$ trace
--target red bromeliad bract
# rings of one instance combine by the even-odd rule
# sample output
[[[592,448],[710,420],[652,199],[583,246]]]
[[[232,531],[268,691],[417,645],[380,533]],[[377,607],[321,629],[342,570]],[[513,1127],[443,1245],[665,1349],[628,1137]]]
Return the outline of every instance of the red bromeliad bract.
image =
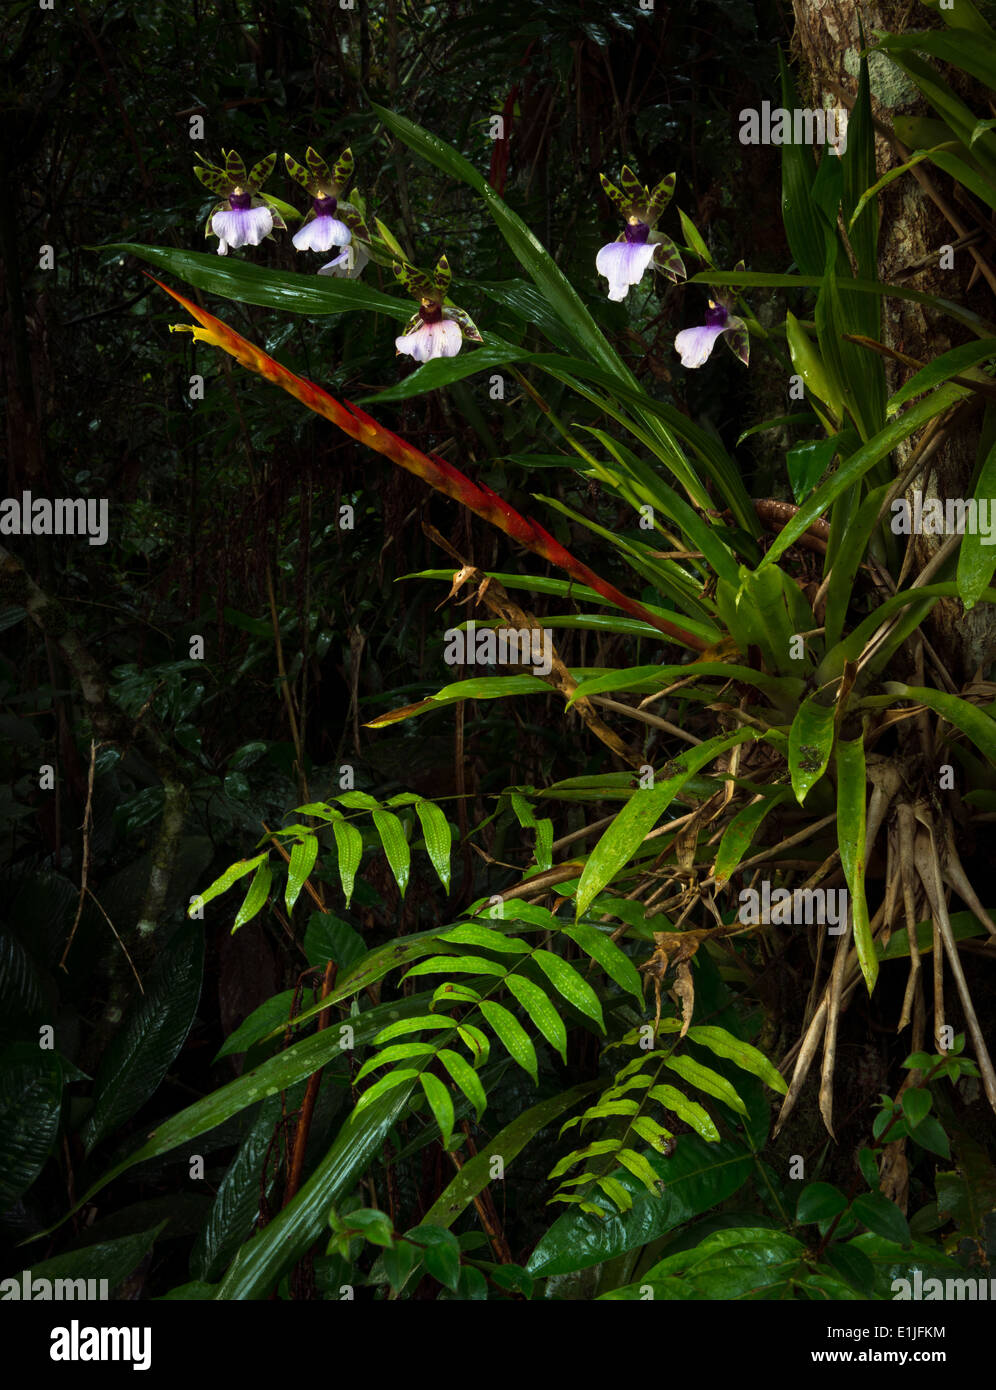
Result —
[[[191,331],[196,338],[223,349],[243,365],[290,393],[311,410],[332,422],[350,437],[380,453],[506,533],[519,544],[568,573],[574,579],[590,587],[610,603],[685,646],[702,653],[709,645],[703,638],[652,612],[614,587],[573,556],[539,524],[520,515],[485,484],[474,482],[439,456],[425,454],[383,426],[352,402],[340,403],[323,390],[284,367],[221,321],[150,275],[155,282],[185,308],[201,326],[175,325],[175,331]]]

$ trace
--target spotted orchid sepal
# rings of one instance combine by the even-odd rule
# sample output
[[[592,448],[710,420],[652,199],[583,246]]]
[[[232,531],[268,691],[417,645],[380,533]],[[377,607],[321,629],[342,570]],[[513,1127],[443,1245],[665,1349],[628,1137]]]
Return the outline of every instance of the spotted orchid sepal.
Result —
[[[210,210],[205,227],[205,237],[218,237],[218,254],[225,255],[230,248],[237,249],[245,245],[257,245],[275,229],[286,230],[286,224],[274,199],[259,190],[272,173],[276,163],[276,153],[271,153],[248,170],[237,151],[222,151],[224,166],[216,166],[198,154],[201,164],[194,167],[194,173],[201,183],[222,199]]]
[[[693,369],[702,366],[708,359],[717,340],[724,336],[729,348],[746,367],[749,363],[749,336],[746,322],[732,312],[735,302],[734,295],[710,288],[710,297],[705,316],[705,323],[679,332],[675,339],[675,346],[684,367]],[[742,260],[734,267],[737,272],[743,271],[745,267]]]
[[[601,248],[596,258],[596,270],[609,281],[608,299],[618,301],[624,299],[631,286],[639,283],[650,264],[662,271],[673,282],[686,278],[687,273],[678,249],[671,239],[654,229],[673,194],[677,177],[672,172],[652,189],[641,184],[629,166],[623,166],[620,177],[621,188],[617,187],[603,173],[599,176],[603,191],[625,219],[626,227],[616,241]]]
[[[354,161],[350,148],[344,151],[331,170],[320,154],[310,146],[306,153],[306,162],[303,166],[285,152],[284,161],[288,174],[311,195],[312,206],[292,240],[296,249],[326,252],[335,248],[340,253],[323,267],[318,273],[356,278],[369,258],[368,252],[361,257],[354,241],[370,242],[370,235],[360,209],[342,198],[354,174]]]
[[[416,362],[423,363],[436,357],[457,355],[464,340],[480,343],[483,339],[472,319],[463,309],[446,302],[446,292],[450,284],[451,272],[444,254],[431,272],[421,271],[405,261],[395,262],[393,267],[396,278],[419,302],[419,307],[408,323],[404,333],[395,339],[398,354],[411,355]]]

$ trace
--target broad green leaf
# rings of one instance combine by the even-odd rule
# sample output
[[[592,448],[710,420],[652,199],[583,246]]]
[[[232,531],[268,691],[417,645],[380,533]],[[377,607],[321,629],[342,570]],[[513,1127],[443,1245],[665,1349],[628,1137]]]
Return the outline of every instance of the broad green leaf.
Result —
[[[790,449],[786,455],[786,467],[795,502],[800,505],[810,493],[830,466],[835,456],[841,448],[841,436],[836,434],[820,440],[803,442]]]
[[[226,891],[237,881],[260,866],[268,857],[268,850],[249,860],[243,860],[231,866],[206,889],[195,898],[188,911],[189,916],[215,897]]]
[[[833,747],[836,706],[819,704],[815,696],[809,696],[800,706],[789,732],[789,764],[793,790],[801,806],[809,790],[825,773]]]
[[[704,1139],[714,1143],[720,1139],[719,1132],[707,1111],[697,1102],[691,1100],[675,1088],[667,1084],[661,1084],[653,1087],[648,1093],[651,1098],[657,1100],[695,1130]]]
[[[401,821],[393,813],[377,808],[371,814],[393,874],[403,898],[409,880],[410,864],[410,849]]]
[[[860,737],[852,741],[838,740],[836,747],[837,786],[837,833],[842,867],[849,892],[855,946],[860,967],[870,995],[877,977],[879,965],[871,932],[865,891],[866,776],[864,740]]]
[[[685,1081],[708,1094],[724,1102],[741,1115],[747,1115],[747,1108],[732,1084],[724,1077],[687,1055],[679,1055],[666,1058],[664,1065]],[[653,1089],[649,1094],[654,1095]]]
[[[330,912],[314,912],[310,917],[304,940],[304,949],[310,965],[322,968],[330,961],[334,962],[344,974],[367,954],[367,947],[362,937],[346,922]]]
[[[617,1181],[611,1177],[605,1176],[597,1179],[597,1185],[613,1202],[619,1211],[626,1211],[632,1208],[633,1199],[630,1193]]]
[[[64,1253],[44,1261],[32,1262],[27,1272],[31,1278],[55,1281],[73,1281],[79,1279],[107,1280],[109,1297],[113,1299],[123,1283],[149,1253],[167,1223],[163,1222],[152,1229],[114,1239],[98,1241]],[[13,1275],[20,1283],[22,1275]],[[68,1298],[73,1299],[73,1293],[68,1293]]]
[[[306,839],[298,841],[293,845],[288,869],[285,893],[285,903],[289,914],[292,910],[303,886],[313,869],[318,855],[318,841],[316,835],[310,835]]]
[[[931,1108],[932,1098],[930,1089],[920,1087],[911,1089],[903,1093],[901,1100],[903,1113],[907,1119],[911,1129],[915,1129],[925,1117]]]
[[[280,1101],[275,1096],[263,1104],[218,1187],[209,1219],[199,1232],[190,1256],[190,1273],[195,1280],[211,1282],[220,1278],[226,1266],[244,1240],[248,1238],[259,1211],[261,1182],[268,1193],[275,1179],[261,1177],[264,1161],[280,1117]]]
[[[407,979],[416,976],[431,974],[451,973],[484,974],[503,976],[506,972],[506,967],[500,964],[480,957],[468,956],[434,956],[411,968],[403,978]]]
[[[656,1150],[665,1153],[669,1139],[673,1138],[672,1132],[667,1129],[649,1116],[641,1115],[632,1120],[631,1127],[636,1133]]]
[[[337,846],[339,875],[345,899],[345,907],[349,908],[354,887],[355,875],[360,863],[363,845],[362,836],[356,827],[341,819],[336,819],[333,824],[333,832]]]
[[[490,1055],[490,1041],[482,1029],[473,1025],[464,1023],[459,1026],[458,1035],[471,1053],[474,1070],[480,1070],[487,1062]]]
[[[647,1190],[656,1195],[657,1191],[657,1176],[647,1159],[634,1150],[623,1148],[616,1155],[618,1162],[642,1182]]]
[[[516,1018],[504,1007],[492,1001],[482,1000],[479,1007],[481,1012],[511,1056],[527,1073],[532,1079],[538,1086],[538,1065],[535,1049],[528,1035]]]
[[[42,1170],[58,1136],[63,1090],[63,1070],[58,1054],[40,1049],[36,1043],[13,1043],[0,1054],[0,1212],[10,1208],[28,1189]]]
[[[431,1055],[437,1050],[434,1044],[425,1042],[397,1043],[386,1047],[368,1059],[360,1069],[355,1078],[356,1083],[381,1066],[400,1060]]]
[[[594,1141],[583,1147],[568,1154],[557,1163],[548,1175],[551,1180],[560,1176],[574,1166],[588,1158],[616,1152],[621,1146],[621,1140],[616,1138]]]
[[[842,404],[839,384],[835,382],[808,335],[791,312],[786,312],[786,335],[793,366],[807,389],[829,408],[835,420],[840,420]],[[819,441],[824,447],[829,441]],[[797,494],[797,502],[801,500]]]
[[[440,1130],[443,1150],[448,1150],[452,1142],[452,1132],[455,1118],[453,1102],[449,1090],[441,1080],[429,1072],[421,1072],[420,1081],[429,1104]]]
[[[714,1025],[694,1025],[688,1031],[688,1039],[709,1049],[718,1056],[733,1061],[737,1066],[759,1078],[763,1082],[781,1094],[787,1094],[787,1084],[781,1074],[761,1051],[731,1034],[724,1029]]]
[[[584,922],[578,922],[562,928],[563,934],[578,943],[587,954],[602,967],[605,972],[614,982],[634,996],[642,1006],[644,996],[640,975],[630,959],[611,939],[609,935]]]
[[[435,1015],[416,1015],[418,1016],[397,1021],[380,1030],[371,1041],[378,1046],[400,1036],[426,1029],[437,1030],[452,1030],[456,1025],[455,1021]]]
[[[487,1105],[487,1097],[480,1079],[476,1072],[461,1055],[449,1049],[440,1049],[439,1058],[455,1082],[474,1107],[479,1121]]]
[[[533,953],[532,958],[563,997],[579,1012],[593,1019],[604,1033],[605,1028],[600,1001],[594,989],[579,975],[575,969],[560,957],[542,948],[537,948]]]
[[[566,1064],[567,1033],[563,1020],[545,992],[533,982],[520,975],[510,974],[505,981],[506,986],[526,1012],[539,1031],[556,1050]]]
[[[424,1247],[423,1261],[426,1272],[452,1292],[456,1292],[459,1283],[461,1267],[459,1242],[449,1231],[436,1225],[424,1224],[405,1233],[406,1239]]]
[[[445,889],[449,892],[451,879],[450,860],[452,833],[443,811],[432,802],[420,798],[414,805],[422,827],[427,852],[435,870]]]
[[[502,953],[519,954],[528,954],[531,948],[518,939],[475,923],[465,923],[452,930],[448,930],[441,939],[463,945],[468,945],[491,950]]]
[[[185,923],[163,948],[145,982],[145,992],[134,999],[105,1053],[95,1079],[91,1109],[80,1134],[88,1155],[100,1141],[128,1120],[155,1092],[183,1044],[193,1022],[200,995],[204,948],[204,930],[200,923]]]
[[[390,1092],[412,1081],[421,1074],[419,1069],[411,1068],[393,1070],[362,1093],[357,1102],[353,1114],[358,1114]],[[406,1095],[410,1090],[410,1086],[406,1089]]]
[[[832,1185],[822,1182],[814,1182],[805,1187],[799,1194],[796,1210],[796,1221],[805,1224],[822,1221],[835,1217],[847,1208],[848,1202],[843,1193]]]
[[[874,1192],[857,1196],[851,1205],[851,1211],[856,1218],[871,1231],[880,1236],[904,1246],[909,1246],[912,1239],[907,1221],[898,1207],[879,1192]]]
[[[236,916],[231,930],[232,934],[255,917],[266,904],[272,880],[272,869],[267,861],[259,865],[242,904]]]

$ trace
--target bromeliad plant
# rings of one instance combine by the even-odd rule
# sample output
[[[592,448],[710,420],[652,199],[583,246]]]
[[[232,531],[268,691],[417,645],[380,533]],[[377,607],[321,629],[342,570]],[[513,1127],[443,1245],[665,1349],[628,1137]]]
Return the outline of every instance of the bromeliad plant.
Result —
[[[819,1112],[832,1135],[839,1021],[856,991],[873,992],[879,972],[909,962],[900,1026],[920,1054],[929,1034],[921,959],[933,951],[936,980],[951,971],[985,1095],[996,1110],[996,1078],[959,954],[959,942],[996,931],[955,849],[954,809],[937,792],[937,766],[958,767],[968,818],[992,806],[995,687],[982,679],[953,691],[922,630],[937,601],[993,603],[993,557],[978,535],[951,535],[936,561],[912,580],[888,522],[892,505],[988,380],[978,367],[996,353],[992,329],[966,310],[921,296],[932,312],[954,313],[981,341],[927,365],[888,399],[878,345],[880,299],[905,292],[877,281],[874,141],[864,69],[845,154],[815,164],[802,147],[784,147],[788,239],[800,273],[775,276],[717,270],[685,217],[689,251],[707,263],[694,282],[739,291],[765,287],[816,296],[812,322],[786,315],[783,344],[812,409],[791,427],[825,432],[791,450],[786,467],[796,502],[749,497],[738,465],[713,436],[638,384],[576,292],[525,225],[457,152],[398,115],[375,108],[392,135],[480,195],[571,349],[532,351],[527,308],[518,343],[483,334],[489,368],[507,361],[577,472],[632,509],[634,529],[615,532],[550,495],[536,501],[598,536],[644,591],[639,602],[602,579],[532,520],[437,456],[428,455],[291,371],[171,289],[199,326],[183,326],[564,571],[565,580],[477,570],[446,543],[461,566],[416,577],[475,590],[496,624],[609,632],[649,644],[651,659],[612,670],[571,666],[557,653],[549,675],[478,676],[369,721],[376,728],[459,702],[557,693],[626,769],[505,791],[494,810],[535,835],[522,881],[472,905],[455,923],[401,937],[346,964],[330,956],[320,1000],[288,1017],[262,1011],[238,1031],[254,1062],[251,1072],[173,1119],[105,1179],[326,1068],[356,1099],[330,1148],[267,1228],[193,1288],[206,1298],[264,1297],[329,1224],[328,1285],[368,1279],[401,1294],[423,1268],[457,1296],[476,1297],[614,1262],[609,1296],[627,1297],[644,1274],[663,1297],[676,1296],[675,1274],[701,1276],[732,1242],[766,1247],[761,1264],[794,1264],[787,1297],[885,1297],[880,1267],[909,1237],[875,1143],[862,1160],[866,1199],[795,1188],[763,1160],[771,1126],[768,1092],[783,1095],[777,1126],[787,1124],[822,1042]],[[364,843],[352,821],[369,814],[402,893],[418,835],[445,885],[452,826],[422,798],[348,793],[297,807],[294,822],[205,891],[197,909],[252,873],[236,928],[265,909],[284,861],[288,912],[320,863],[337,872],[348,905]],[[753,996],[758,966],[780,951],[778,916],[744,921],[739,904],[765,882],[780,899],[846,889],[849,908],[840,934],[816,933],[807,1009],[786,1018]],[[554,1120],[579,1131],[549,1170],[559,1214],[521,1271],[503,1242],[488,1186]],[[459,1170],[414,1231],[362,1209],[355,1188],[390,1135],[399,1164],[437,1139]],[[454,383],[480,369],[473,353],[457,358],[460,311],[445,309],[446,260],[429,277],[398,262],[421,306],[408,349],[425,366],[380,400]],[[673,179],[649,192],[624,170],[623,210],[635,232],[603,266],[614,289],[632,282]],[[233,282],[190,253],[123,247],[203,288],[279,306],[287,290],[248,267]],[[754,1180],[788,1231],[722,1230],[721,1203]],[[363,308],[405,317],[406,308],[357,284],[309,291],[313,313]],[[544,1094],[518,1104],[490,1140],[472,1131],[519,1071]],[[902,1123],[891,1100],[889,1139],[938,1152],[923,1102],[907,1098]],[[682,345],[693,367],[723,333],[739,353],[746,321],[724,309]],[[473,1202],[495,1258],[471,1263],[448,1230]],[[562,1088],[572,1038],[596,1039],[605,1049],[586,1079]],[[713,1210],[709,1239],[668,1259],[670,1232]],[[941,1060],[911,1059],[933,1082],[953,1060],[938,992],[933,1029]],[[538,620],[509,596],[515,589],[562,597],[565,611]],[[542,376],[573,394],[585,424],[567,420],[542,396]],[[976,500],[996,492],[996,446],[979,455]],[[813,1252],[793,1228],[828,1217],[838,1224]],[[920,434],[911,461],[899,476],[890,461],[899,444]],[[579,806],[582,822],[555,839],[554,813]],[[372,1267],[358,1265],[365,1237],[384,1252]],[[885,872],[870,880],[877,845]]]

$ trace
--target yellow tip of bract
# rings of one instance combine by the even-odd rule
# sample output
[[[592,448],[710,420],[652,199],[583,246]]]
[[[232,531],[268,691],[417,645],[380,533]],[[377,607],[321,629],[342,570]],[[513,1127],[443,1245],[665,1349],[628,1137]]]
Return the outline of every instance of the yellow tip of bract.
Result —
[[[171,332],[190,332],[197,341],[204,341],[212,345],[217,345],[217,337],[207,329],[191,324],[184,323],[169,326]]]

